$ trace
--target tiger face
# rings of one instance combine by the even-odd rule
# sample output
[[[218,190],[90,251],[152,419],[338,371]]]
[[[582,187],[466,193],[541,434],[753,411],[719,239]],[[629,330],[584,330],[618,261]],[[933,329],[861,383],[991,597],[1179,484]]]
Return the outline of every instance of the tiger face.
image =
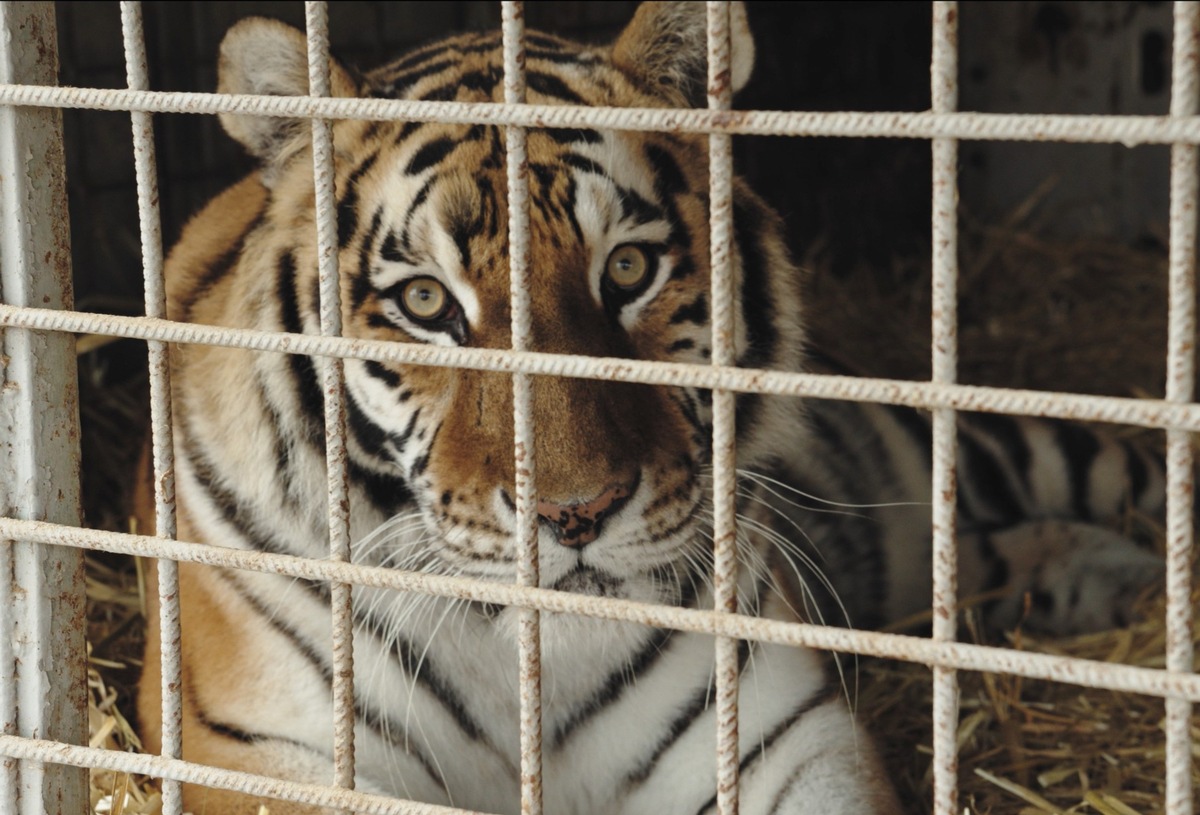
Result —
[[[695,135],[584,130],[530,130],[528,136],[532,350],[589,356],[704,363],[711,357],[707,137]],[[344,334],[351,337],[460,347],[512,347],[504,134],[501,128],[477,125],[344,121],[334,125],[337,210]],[[684,574],[703,565],[712,395],[699,389],[535,376],[532,389],[542,585],[588,593],[679,603]],[[397,483],[418,508],[420,523],[386,524],[372,537],[373,562],[510,581],[516,576],[512,378],[493,372],[348,361],[345,368],[352,462],[359,471]],[[528,35],[528,101],[537,104],[644,107],[680,106],[695,98],[704,67],[678,41],[703,35],[703,6],[646,4],[614,47],[590,48],[540,34]],[[226,128],[263,159],[272,231],[255,249],[288,269],[278,319],[291,330],[314,332],[317,306],[313,181],[306,123],[224,116]],[[795,277],[774,215],[739,182],[735,200],[738,361],[754,367],[795,368],[801,342]],[[494,33],[459,37],[424,48],[358,79],[334,63],[333,86],[336,94],[485,103],[503,101],[501,42]],[[268,20],[249,20],[232,29],[222,48],[221,91],[236,93],[306,93],[305,44],[298,32]],[[740,463],[779,453],[779,438],[797,436],[792,408],[745,396],[739,402]],[[747,80],[752,49],[740,5],[735,16],[735,86]],[[315,433],[321,427],[318,395],[301,401]]]

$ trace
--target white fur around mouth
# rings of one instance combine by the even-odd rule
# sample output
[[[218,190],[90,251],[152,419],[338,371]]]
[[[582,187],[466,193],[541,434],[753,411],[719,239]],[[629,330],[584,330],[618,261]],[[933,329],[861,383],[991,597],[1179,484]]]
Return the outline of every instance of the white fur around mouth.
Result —
[[[587,595],[604,596],[618,596],[623,581],[606,572],[602,572],[588,566],[580,565],[553,583],[552,589]]]

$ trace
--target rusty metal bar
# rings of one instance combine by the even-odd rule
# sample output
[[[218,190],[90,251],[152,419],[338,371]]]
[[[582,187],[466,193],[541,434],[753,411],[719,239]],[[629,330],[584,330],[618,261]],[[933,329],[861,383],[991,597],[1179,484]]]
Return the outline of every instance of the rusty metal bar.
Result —
[[[319,297],[320,329],[322,336],[339,337],[342,330],[332,125],[328,120],[313,119],[311,123]],[[323,357],[319,360],[322,377],[330,560],[349,563],[351,556],[349,517],[344,360],[338,357]],[[352,586],[340,581],[330,584],[331,593],[334,784],[349,790],[355,786],[355,727]],[[331,91],[327,4],[323,2],[305,3],[310,98],[331,97]]]
[[[951,385],[957,379],[957,141],[951,138],[935,138],[932,143],[933,160],[932,209],[932,382]],[[954,410],[941,408],[932,413],[932,452],[933,640],[948,643],[956,639],[957,613],[957,543],[956,539],[957,459],[957,434]],[[935,815],[955,815],[957,808],[957,770],[958,682],[953,668],[933,667],[933,809]],[[948,113],[957,107],[957,3],[936,1],[933,5],[931,84],[933,113]]]
[[[1174,144],[1171,148],[1169,263],[1170,290],[1166,395],[1167,400],[1184,404],[1194,400],[1195,388],[1197,189],[1197,146],[1190,144]],[[1194,523],[1194,454],[1190,432],[1171,430],[1167,431],[1167,561],[1166,666],[1169,671],[1192,672],[1194,658],[1192,592],[1192,570]],[[1165,699],[1166,768],[1166,812],[1170,815],[1192,815],[1195,809],[1192,775],[1192,704],[1184,698]],[[1200,5],[1195,2],[1175,3],[1171,107],[1172,117],[1194,116],[1200,104],[1200,43]]]
[[[511,126],[506,129],[506,158],[512,347],[515,352],[530,349],[532,336],[528,165],[525,129]],[[539,815],[542,811],[542,695],[540,613],[537,609],[521,609],[519,617],[519,671],[521,768],[520,789],[522,815]],[[524,373],[513,373],[515,483],[515,522],[519,586],[535,587],[539,584],[537,495],[531,377]],[[524,3],[507,1],[501,3],[504,70],[504,97],[506,104],[521,105],[526,102]]]
[[[733,270],[733,185],[732,140],[729,134],[709,134],[709,205],[712,320],[712,365],[729,366],[736,364],[735,335],[736,301]],[[738,554],[737,549],[736,500],[737,496],[735,394],[723,388],[712,393],[713,537],[713,579],[714,609],[719,612],[737,613]],[[735,638],[719,637],[715,639],[717,810],[722,815],[737,815],[739,798],[739,741],[738,737],[739,643]],[[730,2],[710,2],[706,4],[707,24],[707,102],[709,111],[727,111],[731,108],[732,94],[730,63]]]
[[[163,320],[9,306],[0,304],[0,327],[10,326],[242,348],[252,350],[350,358],[395,363],[610,380],[669,386],[685,386],[789,396],[902,405],[929,409],[950,408],[960,411],[989,412],[1200,431],[1200,405],[1173,403],[1164,400],[1093,396],[1071,393],[735,368],[695,364],[490,349],[408,344],[189,324]]]
[[[82,551],[24,540],[21,535],[0,536],[0,643],[0,686],[0,732],[70,744],[87,744],[85,619]],[[7,327],[0,350],[0,511],[4,516],[76,526],[80,525],[78,396],[73,336]],[[65,309],[73,306],[61,111],[0,106],[0,299],[7,304]],[[0,3],[0,82],[52,85],[57,81],[58,57],[54,9],[51,3]],[[0,777],[0,810],[9,815],[73,815],[84,812],[89,802],[87,772],[33,759],[6,763]]]
[[[620,130],[855,138],[953,139],[1045,142],[1116,143],[1131,147],[1143,144],[1200,143],[1200,116],[1178,117],[1123,115],[999,114],[994,113],[739,111],[735,114],[699,109],[622,108],[345,98],[327,99],[186,92],[137,92],[123,89],[53,88],[18,84],[0,87],[0,105],[203,114],[229,113],[284,117],[435,122],[527,127],[616,129]]]

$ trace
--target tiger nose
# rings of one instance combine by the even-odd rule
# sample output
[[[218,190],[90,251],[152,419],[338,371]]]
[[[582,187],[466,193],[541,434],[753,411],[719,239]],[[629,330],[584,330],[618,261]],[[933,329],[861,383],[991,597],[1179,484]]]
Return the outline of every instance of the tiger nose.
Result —
[[[633,483],[612,485],[592,500],[567,504],[561,504],[541,499],[537,503],[537,513],[553,530],[559,543],[567,547],[580,548],[594,541],[599,536],[603,522],[618,511],[629,499],[637,487],[636,479]]]

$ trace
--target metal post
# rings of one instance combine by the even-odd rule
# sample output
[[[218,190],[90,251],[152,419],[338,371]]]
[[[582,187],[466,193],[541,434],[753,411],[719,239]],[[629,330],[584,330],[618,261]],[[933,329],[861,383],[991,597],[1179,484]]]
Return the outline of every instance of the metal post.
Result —
[[[86,745],[86,667],[83,562],[81,550],[19,541],[0,541],[0,723],[3,733]],[[0,512],[9,517],[80,526],[78,402],[74,340],[69,334],[6,327],[0,359]],[[73,305],[61,112],[53,108],[0,107],[0,293],[5,304],[65,310]],[[56,85],[58,65],[56,30],[53,3],[0,3],[0,84]],[[85,770],[28,760],[9,760],[0,776],[0,811],[17,815],[68,815],[87,811],[89,779]]]

